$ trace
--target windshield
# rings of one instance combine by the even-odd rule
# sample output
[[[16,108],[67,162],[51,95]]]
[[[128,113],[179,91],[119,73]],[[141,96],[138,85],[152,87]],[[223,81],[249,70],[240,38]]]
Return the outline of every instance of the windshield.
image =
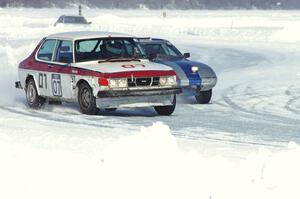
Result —
[[[84,17],[67,16],[64,18],[64,23],[76,23],[83,24],[87,24],[87,22]]]
[[[143,43],[141,44],[147,56],[150,57],[154,55],[155,55],[159,58],[160,57],[172,59],[182,59],[183,57],[183,56],[177,48],[170,43],[168,42],[161,43],[163,42],[159,43]]]
[[[77,40],[75,43],[75,58],[76,62],[91,61],[108,61],[112,59],[132,59],[147,58],[144,52],[140,46],[137,42],[135,42],[133,38],[100,38],[98,39]]]

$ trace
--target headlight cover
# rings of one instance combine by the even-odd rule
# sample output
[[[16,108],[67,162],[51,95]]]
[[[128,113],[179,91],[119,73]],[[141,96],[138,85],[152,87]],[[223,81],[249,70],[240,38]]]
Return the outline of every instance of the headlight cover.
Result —
[[[118,79],[114,78],[113,79],[109,79],[108,81],[110,89],[111,88],[124,88],[128,87],[128,85],[127,78],[122,78]]]
[[[176,76],[162,76],[164,77],[160,77],[159,84],[160,82],[160,86],[176,86],[177,84],[176,80]]]
[[[199,71],[199,67],[197,66],[192,66],[191,70],[192,70],[193,73],[195,73]]]

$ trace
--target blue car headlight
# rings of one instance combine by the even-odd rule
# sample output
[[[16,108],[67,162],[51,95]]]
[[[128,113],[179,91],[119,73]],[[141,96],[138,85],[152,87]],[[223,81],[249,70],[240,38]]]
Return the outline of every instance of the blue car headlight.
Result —
[[[199,67],[197,66],[192,66],[191,70],[192,70],[193,73],[195,73],[199,71]]]

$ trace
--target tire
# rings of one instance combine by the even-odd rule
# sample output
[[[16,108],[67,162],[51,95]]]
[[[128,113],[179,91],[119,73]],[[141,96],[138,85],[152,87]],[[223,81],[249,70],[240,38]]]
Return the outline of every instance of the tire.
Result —
[[[212,89],[205,91],[201,91],[198,93],[199,94],[195,96],[196,99],[198,104],[208,104],[210,102],[212,95]]]
[[[46,99],[44,98],[39,96],[38,93],[34,80],[31,78],[30,78],[26,85],[25,89],[26,95],[26,99],[28,104],[30,108],[39,109],[45,104]]]
[[[160,115],[167,116],[171,115],[174,111],[176,106],[176,97],[175,95],[173,101],[172,105],[164,106],[155,106],[154,108],[156,112]]]
[[[91,87],[85,82],[84,82],[79,85],[78,96],[78,101],[80,108],[81,112],[84,114],[90,115],[94,115],[98,113],[98,109],[96,105],[96,99],[93,95],[93,92]]]

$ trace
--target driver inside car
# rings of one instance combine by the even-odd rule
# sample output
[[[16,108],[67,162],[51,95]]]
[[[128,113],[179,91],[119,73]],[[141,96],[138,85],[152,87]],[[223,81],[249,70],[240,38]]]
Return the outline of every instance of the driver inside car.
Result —
[[[120,41],[116,41],[114,40],[112,41],[108,41],[102,44],[101,47],[101,57],[104,58],[117,58],[122,57],[122,43]]]

